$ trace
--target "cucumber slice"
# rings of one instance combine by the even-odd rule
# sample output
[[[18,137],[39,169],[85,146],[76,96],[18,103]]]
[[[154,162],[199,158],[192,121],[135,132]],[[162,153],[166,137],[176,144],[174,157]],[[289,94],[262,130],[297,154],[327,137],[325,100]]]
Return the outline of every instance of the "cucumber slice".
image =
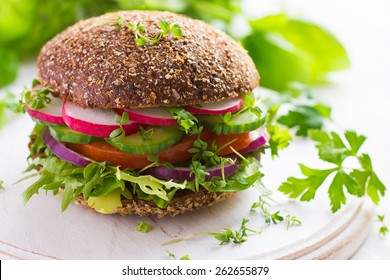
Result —
[[[74,143],[79,144],[85,144],[90,143],[99,139],[99,138],[95,137],[75,131],[71,129],[65,125],[56,125],[54,126],[49,126],[49,130],[51,135],[58,141]]]
[[[137,133],[126,136],[123,140],[119,142],[115,142],[110,139],[106,139],[107,142],[122,151],[126,153],[137,154],[152,154],[157,153],[166,149],[172,146],[178,142],[182,139],[184,135],[184,131],[175,126],[170,126],[162,127],[150,126],[145,128],[140,128],[139,132]]]
[[[246,110],[242,111],[232,114],[230,119],[226,120],[225,115],[199,115],[197,116],[201,123],[205,128],[214,132],[218,135],[223,134],[236,134],[248,132],[255,130],[264,124],[264,118],[259,117],[259,114],[251,109]]]

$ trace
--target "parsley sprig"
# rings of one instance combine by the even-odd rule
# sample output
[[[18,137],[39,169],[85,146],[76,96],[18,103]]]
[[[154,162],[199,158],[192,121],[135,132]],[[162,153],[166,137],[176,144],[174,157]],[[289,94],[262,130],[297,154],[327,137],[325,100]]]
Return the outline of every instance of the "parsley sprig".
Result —
[[[145,35],[147,31],[146,27],[139,20],[135,22],[128,22],[123,18],[120,15],[115,22],[116,22],[119,30],[126,26],[132,30],[135,36],[135,41],[137,46],[141,47],[148,43],[153,44],[157,43],[165,36],[172,34],[176,38],[181,38],[183,35],[183,31],[179,24],[180,23],[171,23],[165,19],[159,20],[159,31],[154,37],[150,38]]]
[[[352,131],[346,131],[342,136],[335,132],[328,133],[324,131],[316,130],[310,130],[310,138],[317,143],[316,147],[318,151],[318,155],[321,160],[331,164],[332,168],[326,169],[316,169],[308,167],[303,164],[299,164],[302,174],[306,177],[302,178],[289,177],[278,189],[291,198],[298,199],[302,201],[309,201],[313,199],[319,187],[322,186],[326,179],[332,175],[333,177],[328,189],[328,193],[332,212],[338,211],[347,199],[346,192],[353,196],[360,197],[368,195],[375,204],[378,204],[381,196],[384,196],[386,188],[380,180],[374,170],[370,156],[365,153],[359,153],[361,147],[367,138]],[[358,163],[358,167],[353,168],[349,168],[344,165],[347,158],[354,158]]]

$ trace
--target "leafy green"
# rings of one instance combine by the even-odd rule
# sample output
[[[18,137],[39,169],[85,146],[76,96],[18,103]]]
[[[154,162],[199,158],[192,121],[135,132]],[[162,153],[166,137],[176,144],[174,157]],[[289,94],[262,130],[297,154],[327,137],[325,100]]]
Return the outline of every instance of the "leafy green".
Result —
[[[321,129],[324,124],[324,119],[329,119],[331,110],[328,106],[318,103],[313,106],[305,105],[297,105],[294,109],[289,111],[287,115],[282,116],[276,121],[290,128],[297,127],[298,129],[296,133],[297,136],[307,136],[310,129]]]
[[[262,85],[276,90],[282,90],[288,88],[292,81],[297,81],[306,84],[316,84],[324,80],[328,72],[347,68],[350,64],[349,59],[345,50],[338,40],[330,33],[318,25],[311,23],[289,18],[286,14],[279,14],[270,16],[249,22],[252,28],[252,33],[243,39],[243,45],[248,50],[258,69],[262,76]]]
[[[218,240],[221,241],[221,245],[232,242],[240,245],[245,242],[247,241],[247,231],[257,234],[259,234],[263,231],[259,230],[254,230],[247,227],[246,225],[249,221],[250,220],[244,218],[242,221],[241,226],[238,230],[234,231],[229,228],[225,228],[219,233],[215,233],[211,234]]]
[[[15,95],[10,92],[6,92],[4,97],[0,97],[0,128],[4,126],[6,124],[7,120],[7,111],[13,110],[13,109],[16,105],[17,100],[15,96]]]
[[[167,252],[168,256],[172,258],[174,260],[178,259],[176,257],[172,252],[165,250]],[[186,254],[182,256],[179,260],[190,260],[190,258],[188,254]]]
[[[12,82],[16,77],[19,64],[16,54],[11,49],[7,49],[3,48],[2,47],[0,43],[0,74],[1,72],[0,79],[0,88]]]
[[[277,156],[278,156],[279,151],[283,149],[288,147],[290,143],[293,139],[288,129],[286,129],[274,124],[268,124],[266,127],[268,132],[270,136],[270,138],[268,142],[268,147],[270,148],[272,157]]]
[[[170,34],[177,38],[183,37],[183,31],[178,23],[170,23],[164,19],[159,20],[159,25],[160,29],[158,33],[152,38],[148,38],[148,37],[144,35],[147,31],[145,26],[139,21],[133,22],[135,23],[130,22],[126,22],[123,18],[119,16],[115,22],[120,30],[122,27],[126,26],[134,32],[136,45],[140,47],[144,46],[147,43],[156,44],[161,40],[163,36]]]
[[[361,197],[366,194],[376,204],[380,202],[380,197],[385,195],[386,186],[380,181],[373,168],[371,160],[368,154],[359,154],[360,149],[366,138],[365,136],[359,135],[352,131],[345,131],[344,138],[335,132],[328,133],[323,131],[313,130],[311,133],[311,139],[317,142],[316,148],[320,159],[335,166],[329,169],[312,169],[300,163],[301,173],[306,177],[302,178],[289,177],[278,189],[290,197],[295,199],[299,198],[302,201],[308,201],[313,199],[318,189],[331,174],[335,174],[328,188],[328,193],[332,212],[338,211],[347,199],[346,193],[357,197]],[[345,160],[351,157],[357,159],[360,166],[351,170],[344,166]]]
[[[268,225],[273,224],[277,224],[285,220],[287,229],[292,226],[295,225],[300,225],[301,221],[295,216],[293,216],[289,213],[284,217],[280,214],[281,210],[276,211],[272,213],[270,210],[271,206],[270,199],[268,194],[260,195],[258,201],[253,203],[251,207],[251,211],[255,211],[259,209],[262,216],[264,217],[265,221]]]
[[[150,232],[152,230],[152,226],[146,222],[144,221],[140,221],[137,226],[137,231],[145,233]]]
[[[248,232],[255,234],[261,234],[263,230],[255,230],[247,227],[248,219],[243,218],[241,225],[239,229],[235,231],[229,228],[225,228],[219,232],[201,232],[193,234],[180,238],[164,242],[161,246],[169,245],[187,240],[198,236],[205,235],[209,235],[214,236],[214,238],[220,241],[220,246],[231,242],[235,244],[241,245],[248,240]]]
[[[40,83],[37,79],[32,82],[32,87],[30,88],[25,88],[22,93],[17,105],[13,108],[13,111],[19,113],[25,113],[26,111],[26,106],[34,110],[41,109],[51,102],[51,97],[49,96],[52,92],[52,90],[46,87],[36,88],[33,87]]]
[[[386,236],[388,234],[389,230],[385,223],[385,215],[380,215],[378,214],[377,216],[378,220],[381,224],[379,231],[379,234],[383,236]]]

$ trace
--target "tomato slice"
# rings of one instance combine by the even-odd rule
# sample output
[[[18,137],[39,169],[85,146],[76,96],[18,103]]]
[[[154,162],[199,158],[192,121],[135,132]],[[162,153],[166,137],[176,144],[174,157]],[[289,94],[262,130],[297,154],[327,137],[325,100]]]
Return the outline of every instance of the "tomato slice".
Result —
[[[234,150],[238,151],[247,147],[251,143],[255,140],[261,137],[261,133],[259,129],[253,131],[245,133],[237,134],[233,134],[221,135],[214,137],[216,147],[222,148],[223,149],[219,150],[218,155],[225,155],[233,153],[231,146]]]
[[[100,162],[106,161],[123,168],[127,168],[140,169],[152,163],[148,160],[149,154],[129,154],[123,152],[104,141],[100,142],[94,142],[87,144],[82,144],[66,143],[66,146],[78,153],[83,155],[88,158],[95,161]],[[192,146],[197,137],[196,135],[184,137],[179,143],[167,149],[156,154],[160,162],[164,162],[177,163],[191,158],[194,155],[188,152],[188,151]],[[214,134],[206,130],[201,136],[202,141],[208,141]]]
[[[131,154],[125,153],[116,148],[104,141],[100,142],[94,142],[87,144],[82,144],[66,143],[66,146],[74,151],[83,155],[88,158],[98,162],[106,161],[123,168],[140,169],[152,163],[148,160],[149,154]],[[217,135],[209,131],[204,130],[201,135],[201,140],[208,142],[215,141],[216,147],[224,147],[217,153],[220,155],[225,155],[233,153],[231,147],[237,151],[247,147],[252,142],[261,136],[261,133],[257,130],[246,133],[225,135]],[[177,163],[191,158],[194,154],[187,152],[192,146],[197,137],[196,135],[184,137],[179,143],[167,149],[156,154],[160,162],[164,162]]]

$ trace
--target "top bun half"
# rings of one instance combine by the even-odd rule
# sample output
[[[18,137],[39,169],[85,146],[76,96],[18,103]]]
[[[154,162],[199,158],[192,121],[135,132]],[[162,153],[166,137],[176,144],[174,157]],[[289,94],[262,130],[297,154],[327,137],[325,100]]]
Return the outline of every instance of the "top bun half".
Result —
[[[178,106],[202,103],[208,103],[236,97],[241,94],[250,92],[258,85],[259,75],[253,62],[242,46],[224,33],[205,23],[185,16],[166,12],[150,11],[124,11],[116,13],[111,13],[81,21],[56,36],[41,49],[37,63],[38,73],[41,83],[54,91],[54,95],[83,107],[96,108],[140,108],[160,106]],[[118,16],[128,22],[140,21],[146,28],[146,35],[151,38],[160,31],[158,21],[163,19],[173,23],[179,23],[183,31],[182,38],[176,38],[170,34],[165,36],[156,44],[148,43],[141,47],[136,45],[134,32],[126,26],[119,28],[116,22]]]

